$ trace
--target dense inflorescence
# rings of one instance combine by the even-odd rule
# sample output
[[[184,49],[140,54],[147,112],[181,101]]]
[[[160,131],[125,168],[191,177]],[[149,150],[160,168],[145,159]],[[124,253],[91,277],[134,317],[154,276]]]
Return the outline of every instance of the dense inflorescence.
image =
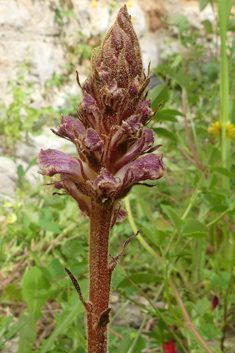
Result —
[[[52,149],[41,151],[38,162],[42,170],[41,173],[52,177],[56,174],[60,174],[60,180],[54,178],[54,186],[58,189],[63,189],[77,201],[81,210],[90,217],[92,199],[104,205],[114,203],[114,221],[121,221],[126,215],[125,211],[121,209],[118,200],[126,196],[132,186],[140,183],[148,179],[153,180],[159,179],[165,171],[165,167],[162,161],[162,157],[154,153],[159,146],[154,146],[154,139],[152,130],[144,128],[155,114],[151,109],[150,102],[147,98],[147,88],[150,81],[149,72],[146,77],[143,67],[140,46],[125,5],[119,12],[117,20],[107,34],[101,47],[94,50],[92,57],[91,74],[81,87],[83,92],[83,99],[79,104],[76,118],[69,116],[63,117],[57,131],[52,130],[56,135],[69,140],[75,144],[79,157],[73,157],[61,152]]]

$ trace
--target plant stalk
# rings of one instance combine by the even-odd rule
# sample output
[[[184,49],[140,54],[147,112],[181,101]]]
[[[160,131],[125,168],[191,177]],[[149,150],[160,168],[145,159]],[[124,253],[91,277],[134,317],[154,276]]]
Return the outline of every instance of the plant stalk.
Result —
[[[91,305],[91,310],[87,310],[88,345],[87,353],[107,353],[107,325],[109,321],[109,311],[110,313],[109,305],[110,289],[112,269],[109,268],[108,257],[109,237],[113,212],[113,206],[111,205],[104,206],[93,201],[92,206],[90,226],[89,263],[89,301]]]
[[[229,79],[228,62],[226,50],[227,50],[226,42],[227,38],[227,25],[229,16],[233,2],[233,0],[218,0],[218,12],[220,24],[221,51],[220,81],[220,116],[222,127],[222,166],[229,169],[230,142],[228,140],[226,136],[226,124],[229,120]],[[229,190],[229,180],[227,176],[223,176],[223,187]]]

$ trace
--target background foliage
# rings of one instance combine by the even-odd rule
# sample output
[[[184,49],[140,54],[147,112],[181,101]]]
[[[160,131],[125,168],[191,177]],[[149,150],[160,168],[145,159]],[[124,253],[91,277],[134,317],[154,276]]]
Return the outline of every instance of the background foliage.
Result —
[[[156,134],[156,142],[164,144],[161,149],[169,173],[152,188],[136,186],[124,202],[129,214],[128,220],[113,228],[110,244],[112,254],[118,253],[126,239],[140,228],[142,233],[127,249],[113,277],[113,290],[121,295],[122,301],[121,311],[125,312],[126,300],[140,306],[146,316],[139,330],[128,325],[117,327],[110,325],[110,353],[121,352],[163,351],[163,343],[174,339],[178,350],[194,353],[206,352],[200,343],[185,325],[185,318],[170,281],[172,276],[193,324],[215,352],[232,352],[235,345],[235,288],[234,263],[235,259],[234,226],[235,189],[234,168],[235,152],[232,126],[230,130],[231,140],[227,139],[226,121],[235,124],[234,81],[235,76],[234,55],[235,50],[234,17],[229,15],[232,2],[218,1],[219,16],[216,26],[208,21],[203,22],[206,34],[203,38],[197,30],[191,27],[186,17],[180,15],[167,19],[169,31],[176,31],[180,52],[167,56],[153,72],[162,81],[149,92],[154,110],[163,101],[160,112],[154,117],[151,126]],[[19,353],[67,351],[77,353],[86,351],[83,308],[64,270],[66,265],[79,280],[85,296],[87,288],[87,266],[88,220],[80,216],[76,202],[67,197],[52,196],[52,187],[30,186],[24,177],[27,170],[19,165],[17,196],[12,202],[0,200],[2,228],[0,242],[1,277],[0,346],[2,350],[8,340],[19,336]],[[1,106],[0,133],[10,145],[15,144],[25,130],[38,134],[45,124],[58,123],[59,113],[55,113],[49,108],[38,111],[27,106],[33,88],[25,79],[30,73],[30,58],[19,67],[19,74],[15,81],[9,82],[9,90],[13,91],[14,101],[9,107]],[[85,43],[84,35],[80,32],[74,40],[79,45],[65,71],[74,69],[77,55],[82,60],[90,57],[92,47]],[[63,18],[73,16],[70,10],[62,7],[55,10],[55,21],[61,22],[61,32],[63,36]],[[56,72],[46,88],[65,84],[67,77],[57,77]],[[139,295],[145,296],[149,302],[149,306],[140,305],[134,298]],[[216,121],[221,121],[221,128],[209,134],[208,129]],[[215,7],[212,1],[200,0],[200,9],[210,6]],[[70,111],[76,107],[78,98],[69,96]],[[155,324],[150,330],[146,331],[146,321],[153,317]],[[164,308],[158,308],[153,304],[159,301],[165,302]],[[216,296],[220,303],[214,308],[211,303]],[[218,44],[225,35],[224,47]],[[36,163],[34,159],[27,168]],[[228,54],[224,58],[223,49]],[[227,110],[223,108],[226,100]],[[229,335],[230,341],[224,340]],[[26,114],[21,114],[23,108]]]

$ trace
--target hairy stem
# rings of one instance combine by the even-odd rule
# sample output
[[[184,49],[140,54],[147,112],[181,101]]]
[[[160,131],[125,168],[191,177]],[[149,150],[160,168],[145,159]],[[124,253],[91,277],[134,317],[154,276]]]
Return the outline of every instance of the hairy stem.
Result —
[[[104,206],[93,201],[92,206],[90,229],[90,237],[89,268],[89,301],[92,307],[91,311],[87,311],[88,343],[88,353],[107,353],[107,325],[109,321],[109,313],[110,311],[109,306],[110,286],[112,269],[109,268],[108,257],[109,236],[113,212],[113,206],[111,205]]]

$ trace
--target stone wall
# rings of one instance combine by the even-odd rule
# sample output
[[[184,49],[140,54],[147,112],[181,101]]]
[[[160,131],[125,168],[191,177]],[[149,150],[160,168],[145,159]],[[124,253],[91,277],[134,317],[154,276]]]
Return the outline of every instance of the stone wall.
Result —
[[[48,104],[52,105],[55,109],[59,106],[63,106],[64,100],[64,91],[74,94],[79,91],[74,80],[60,92],[56,91],[48,103],[43,95],[45,82],[52,77],[53,73],[62,74],[62,68],[69,60],[64,43],[64,35],[66,36],[68,45],[74,40],[74,36],[80,31],[89,38],[104,34],[113,22],[119,9],[125,2],[132,17],[135,29],[140,39],[145,67],[150,60],[153,67],[158,65],[162,53],[169,49],[164,43],[169,36],[167,32],[166,26],[162,20],[164,16],[180,13],[185,14],[193,26],[199,28],[201,20],[208,19],[213,20],[213,14],[209,6],[200,14],[198,1],[169,0],[158,0],[106,1],[61,0],[65,9],[72,11],[76,17],[64,17],[61,25],[54,22],[56,11],[61,8],[59,0],[0,0],[0,75],[1,79],[0,100],[9,104],[10,96],[6,96],[7,88],[7,82],[16,76],[17,65],[25,59],[28,50],[33,61],[33,68],[29,79],[34,85],[34,91],[30,105],[38,109]],[[88,73],[88,65],[80,65],[76,63],[82,82]],[[177,45],[172,45],[173,50],[177,50]]]

